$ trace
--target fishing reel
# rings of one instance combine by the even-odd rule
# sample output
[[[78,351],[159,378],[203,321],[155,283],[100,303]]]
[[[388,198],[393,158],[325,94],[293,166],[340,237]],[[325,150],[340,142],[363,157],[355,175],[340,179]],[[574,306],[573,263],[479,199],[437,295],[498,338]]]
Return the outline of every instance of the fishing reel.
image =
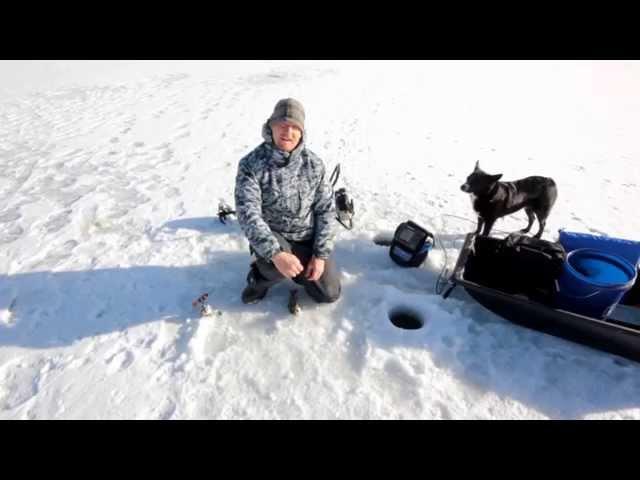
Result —
[[[224,224],[226,224],[225,219],[230,215],[235,215],[236,211],[231,208],[227,203],[221,200],[219,203],[218,208],[218,213],[219,221]]]
[[[353,227],[353,223],[354,209],[353,200],[349,198],[345,188],[342,188],[335,192],[335,201],[337,214],[336,218],[346,229],[351,230]]]
[[[353,200],[349,198],[345,188],[341,188],[334,192],[334,198],[336,210],[336,218],[343,227],[349,230],[353,229],[353,218],[355,214]],[[340,163],[335,168],[330,178],[330,182],[333,188],[337,182],[340,174]]]
[[[217,313],[211,306],[208,302],[209,295],[208,293],[204,293],[192,302],[192,307],[197,310],[198,310],[201,317],[208,317],[213,316]],[[218,311],[217,314],[221,316],[221,312]]]

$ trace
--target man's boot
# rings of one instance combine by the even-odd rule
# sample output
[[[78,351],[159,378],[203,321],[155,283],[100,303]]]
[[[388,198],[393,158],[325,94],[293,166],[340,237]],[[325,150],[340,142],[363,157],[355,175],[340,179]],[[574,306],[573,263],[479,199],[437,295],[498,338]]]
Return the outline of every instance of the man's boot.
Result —
[[[269,287],[263,286],[266,281],[260,274],[255,264],[252,264],[249,272],[247,276],[247,285],[241,294],[242,302],[246,304],[253,304],[258,302],[266,296]]]

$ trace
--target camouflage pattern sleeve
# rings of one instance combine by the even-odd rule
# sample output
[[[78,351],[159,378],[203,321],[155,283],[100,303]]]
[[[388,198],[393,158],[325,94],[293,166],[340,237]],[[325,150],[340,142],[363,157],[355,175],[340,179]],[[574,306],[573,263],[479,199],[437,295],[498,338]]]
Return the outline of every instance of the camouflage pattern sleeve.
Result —
[[[319,185],[316,191],[313,207],[315,223],[315,231],[313,252],[316,257],[324,259],[328,258],[332,252],[334,247],[335,227],[335,209],[332,189],[325,175],[325,170],[323,166]]]
[[[235,193],[236,214],[242,230],[256,254],[265,259],[270,261],[275,254],[282,250],[278,241],[267,224],[262,217],[262,196],[259,183],[245,161],[240,161],[236,178]]]

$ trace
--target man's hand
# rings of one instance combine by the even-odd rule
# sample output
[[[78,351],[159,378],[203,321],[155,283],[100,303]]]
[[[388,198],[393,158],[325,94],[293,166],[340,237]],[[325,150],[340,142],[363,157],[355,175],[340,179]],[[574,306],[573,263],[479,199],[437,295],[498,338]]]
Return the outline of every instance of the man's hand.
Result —
[[[272,261],[279,272],[283,275],[288,278],[292,278],[297,276],[304,270],[302,265],[296,256],[290,253],[286,252],[280,252],[272,257]]]
[[[305,272],[305,276],[308,280],[312,281],[316,281],[320,279],[320,278],[324,272],[325,266],[325,260],[313,256],[309,262],[307,268]]]

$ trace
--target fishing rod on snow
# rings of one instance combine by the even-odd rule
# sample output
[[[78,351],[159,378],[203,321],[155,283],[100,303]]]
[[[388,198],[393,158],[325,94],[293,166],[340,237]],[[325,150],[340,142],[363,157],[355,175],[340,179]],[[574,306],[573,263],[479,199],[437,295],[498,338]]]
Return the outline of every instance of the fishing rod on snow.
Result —
[[[349,198],[345,188],[341,188],[334,192],[334,200],[336,208],[336,219],[342,226],[348,230],[353,230],[353,218],[355,214],[353,200]],[[340,176],[340,164],[337,164],[330,177],[329,181],[333,192],[333,190]]]
[[[218,217],[220,222],[224,224],[226,224],[226,220],[229,215],[236,215],[236,211],[231,208],[227,203],[222,200],[219,202],[218,209]]]

